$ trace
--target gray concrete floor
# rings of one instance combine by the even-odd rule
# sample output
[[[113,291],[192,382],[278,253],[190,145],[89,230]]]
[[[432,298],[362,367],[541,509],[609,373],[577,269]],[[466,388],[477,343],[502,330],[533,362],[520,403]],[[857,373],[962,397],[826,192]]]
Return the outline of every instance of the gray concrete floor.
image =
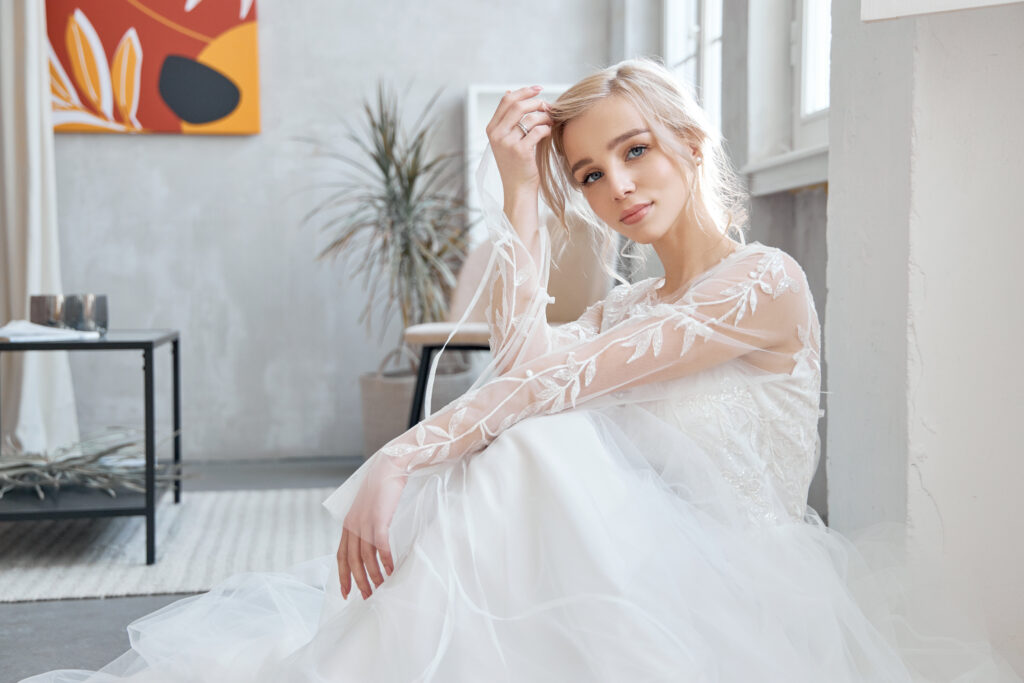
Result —
[[[61,668],[97,669],[119,656],[129,648],[126,626],[132,621],[189,594],[9,603],[0,604],[0,683],[16,682],[30,675]],[[190,490],[230,490],[339,486],[362,462],[357,458],[318,458],[261,462],[189,463],[186,474],[195,474],[184,481],[185,495]]]

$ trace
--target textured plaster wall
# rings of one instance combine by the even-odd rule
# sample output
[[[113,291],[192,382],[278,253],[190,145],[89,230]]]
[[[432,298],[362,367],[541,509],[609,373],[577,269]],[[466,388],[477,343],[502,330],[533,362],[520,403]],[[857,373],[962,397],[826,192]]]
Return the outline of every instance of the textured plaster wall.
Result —
[[[1017,5],[862,24],[855,3],[833,2],[833,50],[826,351],[830,374],[829,503],[831,525],[844,531],[883,519],[908,522],[913,557],[920,548],[942,553],[965,598],[983,612],[995,644],[1019,670],[1024,670],[1024,599],[1018,588],[1024,565],[1024,526],[1016,509],[1024,468],[1021,453],[1024,382],[1016,341],[1024,330],[1017,278],[1017,257],[1024,245],[1017,203],[1024,143],[1019,131],[1019,113],[1024,107],[1024,85],[1019,66],[1024,60],[1024,7]]]
[[[397,338],[400,328],[392,323],[385,338],[369,337],[357,320],[365,294],[340,268],[313,260],[324,239],[298,227],[298,219],[312,204],[312,196],[301,191],[317,180],[306,150],[292,141],[293,136],[327,132],[330,121],[358,115],[358,106],[380,76],[408,89],[408,109],[414,114],[438,86],[447,88],[438,108],[444,119],[439,146],[459,150],[465,86],[472,82],[571,82],[608,59],[607,2],[526,0],[510,5],[444,0],[424,4],[392,0],[369,3],[259,1],[262,133],[249,137],[58,135],[56,146],[61,244],[65,290],[107,293],[113,327],[171,327],[181,329],[185,457],[193,460],[361,454],[361,432],[358,375],[374,369]],[[83,434],[114,424],[141,425],[141,358],[125,352],[75,356],[72,361]],[[169,424],[169,357],[164,349],[157,355],[158,425],[165,434]]]
[[[996,641],[1024,672],[1024,597],[1019,588],[1024,566],[1024,520],[1018,512],[1021,484],[1024,480],[1024,372],[1018,343],[1024,332],[1024,310],[1020,305],[1019,256],[1024,249],[1019,200],[1024,140],[1019,127],[1024,106],[1024,5],[1017,5],[928,16],[916,19],[914,89],[915,153],[911,195],[907,397],[909,450],[908,517],[917,539],[932,547],[943,547],[958,573],[966,578],[965,590],[972,603],[983,606]]]

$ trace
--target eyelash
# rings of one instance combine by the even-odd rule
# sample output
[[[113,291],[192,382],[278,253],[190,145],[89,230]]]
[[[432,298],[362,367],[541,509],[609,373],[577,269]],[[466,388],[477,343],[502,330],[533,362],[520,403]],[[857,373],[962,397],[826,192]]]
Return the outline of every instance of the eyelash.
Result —
[[[631,146],[627,152],[626,157],[627,161],[641,157],[645,153],[649,146],[641,144],[642,145],[637,145]],[[584,175],[583,179],[580,182],[581,186],[585,186],[596,182],[597,178],[593,180],[589,180],[590,177],[601,172],[598,171],[594,171]],[[641,150],[641,152],[635,156],[629,156],[636,150]]]

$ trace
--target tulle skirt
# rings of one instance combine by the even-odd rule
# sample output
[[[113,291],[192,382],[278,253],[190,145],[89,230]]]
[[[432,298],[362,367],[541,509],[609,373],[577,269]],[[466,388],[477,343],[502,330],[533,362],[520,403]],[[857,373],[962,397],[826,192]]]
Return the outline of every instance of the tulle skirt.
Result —
[[[175,682],[512,681],[867,682],[1020,680],[982,637],[943,631],[931,617],[926,625],[913,621],[910,595],[893,538],[878,531],[858,545],[825,527],[811,510],[805,519],[754,520],[711,457],[636,405],[529,418],[508,430],[474,457],[413,472],[390,531],[397,569],[366,601],[354,588],[347,601],[341,597],[334,555],[311,559],[281,573],[237,574],[205,594],[180,600],[129,625],[132,649],[99,672],[60,671],[25,679],[34,683],[133,681]],[[362,468],[341,488],[335,513],[342,516],[361,479]]]

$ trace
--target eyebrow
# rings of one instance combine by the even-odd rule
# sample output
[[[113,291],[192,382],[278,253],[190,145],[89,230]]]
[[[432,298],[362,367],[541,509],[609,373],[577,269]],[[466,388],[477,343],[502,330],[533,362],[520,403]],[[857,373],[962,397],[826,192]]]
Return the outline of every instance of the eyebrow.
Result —
[[[608,151],[613,149],[622,142],[637,135],[651,132],[647,129],[632,129],[614,138],[607,146]],[[580,167],[593,162],[591,158],[587,157],[576,162],[571,169],[571,174],[574,175]]]

